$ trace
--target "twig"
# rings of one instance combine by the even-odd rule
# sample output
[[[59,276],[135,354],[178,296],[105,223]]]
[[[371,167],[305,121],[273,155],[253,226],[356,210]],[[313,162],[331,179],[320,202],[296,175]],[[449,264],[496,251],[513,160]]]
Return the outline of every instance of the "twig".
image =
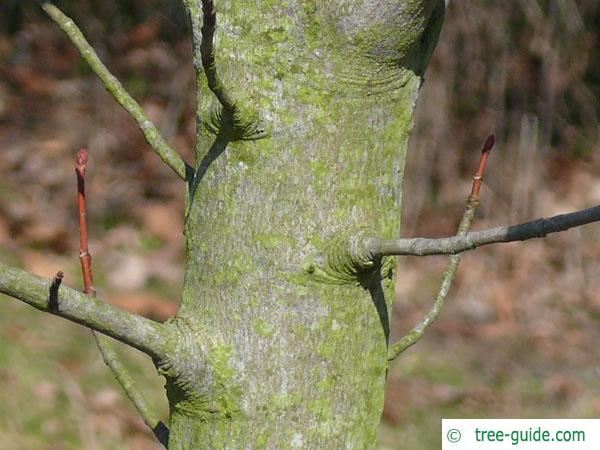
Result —
[[[167,144],[157,128],[150,120],[140,105],[135,101],[118,80],[107,68],[102,62],[77,25],[49,0],[37,0],[41,7],[58,25],[78,49],[83,58],[100,79],[105,87],[117,101],[137,123],[149,144],[161,159],[181,178],[186,180],[191,172],[189,167],[178,153]]]
[[[388,360],[392,360],[396,358],[408,348],[418,342],[423,336],[426,331],[433,323],[438,318],[455,276],[461,259],[462,254],[455,254],[450,257],[443,274],[441,285],[434,302],[431,308],[420,322],[412,328],[410,332],[408,333],[396,343],[391,346],[388,352]],[[473,178],[472,190],[466,202],[465,209],[458,228],[457,236],[462,236],[466,234],[471,226],[479,203],[480,190],[488,159],[495,142],[495,138],[492,134],[486,141],[483,147],[477,172]]]
[[[52,283],[49,289],[49,298],[48,303],[49,309],[53,312],[57,312],[59,307],[58,292],[64,276],[64,273],[60,270],[53,279]]]
[[[145,423],[154,433],[156,438],[168,449],[168,429],[158,418],[145,399],[128,370],[121,362],[108,337],[96,332],[92,331],[97,346],[105,363],[111,370],[113,374],[127,396],[131,401]],[[83,292],[87,295],[96,297],[96,290],[93,284],[93,277],[90,252],[88,243],[86,198],[85,191],[85,178],[89,156],[88,151],[83,147],[77,152],[75,167],[77,178],[77,197],[79,224],[80,248],[79,254],[84,284]]]
[[[93,279],[91,263],[91,256],[88,244],[86,199],[85,192],[85,175],[87,170],[88,152],[84,147],[77,152],[75,168],[77,177],[77,198],[80,244],[79,254],[84,284],[83,293],[95,296],[96,290],[93,284]]]
[[[208,117],[202,118],[203,102],[197,102],[197,125],[203,124],[216,138],[212,145],[227,145],[230,141],[247,140],[258,140],[270,135],[261,120],[258,110],[251,100],[242,96],[238,97],[233,90],[226,86],[217,67],[215,52],[215,36],[217,28],[217,14],[214,0],[183,0],[188,11],[191,28],[193,51],[193,62],[196,74],[196,82],[198,93],[207,86],[216,98],[220,106],[210,111]],[[197,167],[194,184],[189,191],[195,192],[202,167]]]
[[[495,137],[492,133],[487,139],[483,146],[479,163],[478,169],[473,179],[472,188],[471,193],[469,198],[479,200],[481,186],[482,184],[485,171],[490,154],[495,144]]]
[[[149,405],[146,399],[138,387],[128,370],[123,364],[120,358],[111,344],[108,337],[93,331],[93,335],[98,348],[106,365],[110,368],[115,378],[142,418],[144,422],[151,430],[159,442],[166,448],[168,448],[169,430],[167,426],[161,421]]]
[[[394,239],[368,238],[364,244],[373,256],[403,255],[412,256],[427,256],[432,255],[455,254],[474,249],[481,246],[497,243],[505,243],[545,237],[549,234],[568,230],[568,229],[600,221],[600,205],[571,213],[558,215],[548,218],[541,218],[517,225],[499,227],[467,233],[463,235],[441,238],[426,238]]]

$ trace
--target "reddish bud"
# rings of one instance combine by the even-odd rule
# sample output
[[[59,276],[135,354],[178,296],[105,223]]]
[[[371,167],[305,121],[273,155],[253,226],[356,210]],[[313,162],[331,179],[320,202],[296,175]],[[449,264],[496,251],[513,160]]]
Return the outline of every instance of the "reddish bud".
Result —
[[[494,146],[495,144],[495,135],[493,134],[491,134],[487,139],[484,144],[482,151],[483,152],[490,152]]]
[[[87,149],[83,148],[82,148],[77,152],[76,159],[76,165],[79,166],[84,166],[87,164],[89,156]]]

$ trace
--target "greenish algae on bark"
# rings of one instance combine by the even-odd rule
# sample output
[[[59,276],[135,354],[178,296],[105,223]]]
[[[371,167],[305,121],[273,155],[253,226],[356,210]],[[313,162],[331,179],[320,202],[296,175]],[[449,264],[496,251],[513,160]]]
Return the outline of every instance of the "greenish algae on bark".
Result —
[[[258,115],[263,138],[256,140],[219,123],[219,109],[202,76],[199,50],[201,0],[183,0],[191,16],[198,79],[198,171],[192,183],[186,220],[187,258],[182,307],[170,325],[181,338],[172,343],[172,358],[158,363],[166,377],[171,411],[170,449],[292,449],[374,449],[383,401],[387,360],[386,323],[393,290],[391,278],[380,279],[381,266],[357,267],[329,242],[336,237],[368,230],[372,235],[395,236],[399,234],[401,186],[406,149],[413,122],[413,110],[424,71],[442,25],[444,0],[361,0],[217,1],[216,66],[242,111]],[[329,266],[324,255],[339,251],[337,266]]]

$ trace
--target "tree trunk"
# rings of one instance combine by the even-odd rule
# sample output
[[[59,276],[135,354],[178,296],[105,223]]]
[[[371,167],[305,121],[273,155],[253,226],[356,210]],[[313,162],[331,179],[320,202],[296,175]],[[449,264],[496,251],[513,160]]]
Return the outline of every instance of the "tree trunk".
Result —
[[[200,0],[185,0],[192,24],[196,68],[198,72],[198,173],[190,183],[186,224],[187,260],[181,310],[169,324],[179,334],[169,359],[157,363],[166,376],[171,415],[170,449],[306,448],[311,449],[363,449],[376,447],[387,365],[388,312],[393,301],[393,261],[384,260],[370,268],[347,256],[347,236],[360,234],[393,237],[399,234],[401,187],[408,138],[413,125],[413,110],[424,72],[443,22],[444,0],[305,0],[273,1],[225,0],[217,2],[216,65],[224,84],[240,108],[235,117],[220,109],[202,74],[200,47],[202,16]]]

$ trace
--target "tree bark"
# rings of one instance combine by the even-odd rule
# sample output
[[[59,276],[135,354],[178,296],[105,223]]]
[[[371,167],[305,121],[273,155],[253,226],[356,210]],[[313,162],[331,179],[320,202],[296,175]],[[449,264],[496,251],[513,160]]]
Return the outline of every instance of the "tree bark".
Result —
[[[413,111],[424,71],[437,40],[445,8],[444,0],[217,1],[216,68],[237,109],[235,117],[221,107],[207,85],[200,52],[202,17],[201,0],[183,0],[191,18],[198,86],[198,171],[190,180],[185,230],[187,257],[182,303],[178,315],[166,325],[177,334],[167,357],[157,363],[166,378],[170,409],[170,449],[210,448],[214,449],[263,448],[358,449],[375,448],[383,404],[389,328],[388,311],[393,301],[392,260],[375,261],[369,269],[351,258],[345,248],[348,236],[394,236],[399,234],[401,187],[408,138],[413,125]]]
[[[38,0],[42,8],[58,23],[121,106],[136,120],[149,145],[187,184],[185,232],[187,256],[182,302],[177,316],[162,325],[108,305],[63,286],[61,271],[51,282],[0,263],[0,292],[115,338],[150,355],[165,379],[170,409],[169,449],[288,449],[360,449],[375,448],[388,361],[416,342],[439,313],[460,258],[452,255],[433,308],[412,331],[389,350],[389,311],[394,300],[393,255],[457,253],[490,243],[529,239],[600,220],[598,207],[518,225],[468,233],[493,137],[487,139],[457,237],[437,239],[392,239],[399,234],[403,169],[416,99],[444,18],[445,0],[219,1],[217,11],[213,0],[183,0],[190,17],[197,84],[198,142],[194,168],[169,146],[141,108],[103,64],[76,25],[49,0]],[[164,443],[169,430],[146,414],[148,425]]]

